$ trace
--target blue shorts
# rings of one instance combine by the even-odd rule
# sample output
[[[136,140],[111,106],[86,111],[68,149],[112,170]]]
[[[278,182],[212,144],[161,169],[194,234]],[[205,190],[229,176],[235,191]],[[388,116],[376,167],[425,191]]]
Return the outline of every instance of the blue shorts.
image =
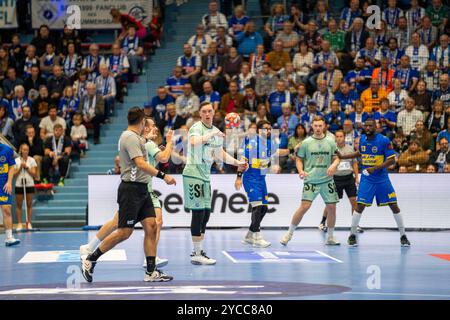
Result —
[[[3,189],[6,183],[6,182],[4,183],[0,183],[0,205],[12,205],[12,203],[13,195],[9,195],[6,193],[5,193]]]
[[[268,196],[266,183],[265,178],[259,179],[253,179],[243,178],[243,185],[248,197],[248,199],[250,203],[255,202],[262,202],[262,204],[267,204],[268,200]]]
[[[380,183],[372,183],[367,181],[366,179],[362,178],[358,189],[357,202],[366,206],[372,206],[373,198],[376,197],[376,201],[378,206],[385,206],[391,204],[397,203],[397,198],[396,193],[391,183],[388,179]]]

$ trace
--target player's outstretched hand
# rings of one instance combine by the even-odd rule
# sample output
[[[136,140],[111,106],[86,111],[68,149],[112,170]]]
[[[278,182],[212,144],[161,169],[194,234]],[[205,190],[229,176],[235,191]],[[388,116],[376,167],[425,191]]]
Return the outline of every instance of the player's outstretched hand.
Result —
[[[174,132],[171,128],[166,134],[165,139],[166,137],[166,142],[168,142],[172,140]]]
[[[237,167],[238,165],[238,170],[242,171],[246,171],[248,168],[248,162],[246,161],[238,161],[237,164],[238,164]]]
[[[236,190],[240,190],[242,186],[242,179],[238,178],[240,179],[236,179],[235,182],[235,188]]]
[[[165,184],[172,185],[176,185],[176,181],[173,177],[169,175],[165,175],[164,180],[167,183]]]
[[[336,156],[340,159],[342,159],[342,155],[339,150],[336,150]]]
[[[3,191],[8,194],[11,195],[12,193],[12,184],[8,182],[7,182],[3,188]]]
[[[335,167],[337,166],[332,166],[334,165],[330,166],[327,170],[327,175],[330,177],[334,176],[335,173],[337,168]]]
[[[299,176],[301,180],[302,178],[302,180],[306,178],[308,175],[305,171],[301,171],[300,173],[299,171]]]

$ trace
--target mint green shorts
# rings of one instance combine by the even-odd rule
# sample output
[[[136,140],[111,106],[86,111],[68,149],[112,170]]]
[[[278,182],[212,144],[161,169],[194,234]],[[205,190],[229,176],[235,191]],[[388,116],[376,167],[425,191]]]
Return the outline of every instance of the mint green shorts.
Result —
[[[157,195],[152,191],[149,192],[154,208],[158,208],[161,209],[161,203]]]
[[[184,206],[186,209],[193,210],[211,209],[211,189],[210,182],[200,179],[192,177],[183,176],[184,202]]]
[[[319,193],[326,204],[333,204],[339,202],[336,186],[333,180],[325,183],[319,184],[305,183],[303,189],[302,197],[302,201],[308,201],[313,202]]]

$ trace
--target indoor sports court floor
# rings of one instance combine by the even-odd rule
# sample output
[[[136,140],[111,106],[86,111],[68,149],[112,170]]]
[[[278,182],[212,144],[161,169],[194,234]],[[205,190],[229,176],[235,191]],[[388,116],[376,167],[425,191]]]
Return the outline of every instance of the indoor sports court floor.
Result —
[[[450,232],[409,232],[408,236],[412,244],[411,248],[400,248],[398,232],[386,230],[368,230],[359,237],[359,248],[349,248],[345,243],[349,231],[336,231],[337,238],[344,244],[338,247],[323,246],[324,234],[317,230],[310,229],[297,231],[289,245],[284,248],[278,241],[286,230],[264,230],[264,236],[274,245],[266,249],[256,249],[240,243],[246,231],[242,229],[220,230],[208,230],[204,248],[210,257],[217,259],[217,266],[195,266],[190,264],[191,241],[188,229],[168,229],[162,231],[159,256],[170,259],[169,265],[162,269],[176,279],[167,283],[143,283],[143,230],[137,230],[131,238],[103,258],[107,260],[97,264],[92,285],[80,279],[78,247],[94,235],[95,231],[63,231],[24,233],[17,235],[23,242],[17,247],[0,247],[0,299],[188,299],[192,300],[207,299],[431,299],[450,299]]]

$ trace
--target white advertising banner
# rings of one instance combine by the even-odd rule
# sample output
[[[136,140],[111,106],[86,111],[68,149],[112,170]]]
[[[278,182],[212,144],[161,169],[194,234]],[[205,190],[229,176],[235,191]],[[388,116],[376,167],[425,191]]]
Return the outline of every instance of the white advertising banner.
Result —
[[[404,219],[406,228],[450,228],[450,175],[442,174],[394,174],[389,176],[397,193],[398,200]],[[247,227],[250,222],[251,212],[244,189],[237,191],[234,188],[235,175],[211,175],[212,199],[212,213],[208,226],[213,227]],[[279,175],[267,175],[266,180],[269,193],[269,211],[262,224],[263,227],[285,227],[289,226],[292,214],[300,204],[303,183],[296,174],[281,174]],[[109,220],[118,209],[116,201],[118,186],[120,182],[120,177],[116,175],[89,175],[89,217],[88,226],[98,226]],[[190,213],[185,212],[183,205],[183,187],[181,175],[175,175],[177,186],[166,186],[162,180],[154,179],[153,185],[163,204],[164,226],[169,227],[190,227]],[[361,227],[372,228],[395,228],[396,225],[389,207],[377,207],[374,200],[374,205],[365,209],[361,223]],[[301,226],[306,227],[316,227],[320,222],[324,207],[324,203],[319,196],[303,219]],[[351,223],[351,208],[348,200],[345,195],[337,206],[337,227],[349,227]]]
[[[115,29],[120,28],[120,24],[116,24],[112,23],[112,18],[109,11],[113,8],[117,8],[122,13],[129,14],[145,25],[151,20],[153,3],[153,0],[32,0],[32,28],[39,28],[41,24],[46,24],[53,29],[63,29],[65,22],[69,19],[71,20],[80,18],[80,29]],[[77,10],[67,9],[72,6],[78,6]]]
[[[12,28],[16,28],[18,27],[17,23],[16,6],[16,0],[0,0],[0,28],[3,29]]]

